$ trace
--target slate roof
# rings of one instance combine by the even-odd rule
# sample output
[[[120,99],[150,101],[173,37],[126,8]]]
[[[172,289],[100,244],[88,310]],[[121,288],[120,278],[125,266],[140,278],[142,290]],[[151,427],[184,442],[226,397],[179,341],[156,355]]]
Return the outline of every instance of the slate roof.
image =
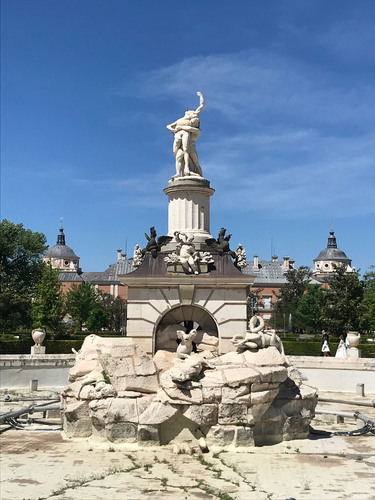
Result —
[[[84,282],[102,283],[101,284],[107,283],[112,284],[120,282],[119,275],[123,274],[127,274],[133,271],[133,259],[127,259],[121,260],[115,263],[110,265],[105,271],[101,272],[83,272],[82,275]]]
[[[58,277],[59,281],[64,282],[81,282],[83,281],[82,276],[82,274],[80,274],[75,271],[60,271]]]
[[[254,261],[247,262],[247,266],[243,268],[242,272],[245,274],[254,275],[255,276],[254,285],[264,285],[281,284],[285,283],[285,274],[284,263],[280,261],[276,261],[276,262],[260,260],[257,268],[254,268]]]

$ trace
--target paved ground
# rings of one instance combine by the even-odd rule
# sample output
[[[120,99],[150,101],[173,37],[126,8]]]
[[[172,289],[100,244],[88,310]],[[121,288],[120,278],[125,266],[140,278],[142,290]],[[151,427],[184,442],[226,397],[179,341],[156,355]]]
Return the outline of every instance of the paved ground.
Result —
[[[85,440],[72,442],[63,439],[58,429],[58,420],[41,423],[36,422],[24,430],[6,430],[1,433],[1,487],[0,496],[2,500],[27,499],[86,500],[105,499],[109,500],[168,499],[203,499],[242,500],[263,499],[284,500],[289,498],[322,500],[343,499],[364,500],[375,499],[375,435],[320,437],[311,435],[309,439],[286,442],[277,445],[230,451],[212,450],[208,453],[190,455],[173,453],[172,447],[151,447],[142,449],[134,445],[102,443]],[[363,425],[358,421],[345,418],[344,423],[336,424],[331,416],[329,421],[313,421],[314,428],[318,429],[347,431]],[[325,403],[323,407],[343,411],[358,411],[375,420],[375,409],[371,408],[331,404]],[[328,395],[335,399],[348,399],[360,401],[371,401],[375,395],[371,395],[364,398],[342,393]],[[7,403],[6,412],[15,407],[29,406],[30,401]],[[4,413],[4,402],[0,407],[0,413]]]

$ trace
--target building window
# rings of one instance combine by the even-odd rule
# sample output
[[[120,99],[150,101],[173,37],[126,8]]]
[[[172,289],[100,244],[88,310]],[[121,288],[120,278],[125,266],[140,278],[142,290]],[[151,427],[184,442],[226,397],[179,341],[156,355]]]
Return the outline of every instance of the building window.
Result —
[[[271,309],[271,296],[269,295],[264,295],[262,296],[263,308],[266,309]]]

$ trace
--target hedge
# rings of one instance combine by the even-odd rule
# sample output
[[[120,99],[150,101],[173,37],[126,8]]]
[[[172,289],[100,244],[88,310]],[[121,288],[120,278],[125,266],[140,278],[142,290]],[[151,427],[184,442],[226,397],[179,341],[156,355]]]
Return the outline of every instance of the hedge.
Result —
[[[320,356],[322,343],[321,342],[312,342],[307,340],[291,341],[283,340],[283,343],[286,355],[307,356]],[[58,340],[45,340],[43,344],[46,346],[46,354],[72,354],[72,348],[78,351],[81,347],[85,336],[81,338]],[[0,354],[30,354],[31,348],[34,343],[31,338],[21,339],[9,339],[8,334],[5,339],[0,339]],[[362,343],[358,346],[361,351],[361,356],[371,358],[375,357],[375,344]],[[330,346],[331,356],[334,356],[339,342],[331,341]]]

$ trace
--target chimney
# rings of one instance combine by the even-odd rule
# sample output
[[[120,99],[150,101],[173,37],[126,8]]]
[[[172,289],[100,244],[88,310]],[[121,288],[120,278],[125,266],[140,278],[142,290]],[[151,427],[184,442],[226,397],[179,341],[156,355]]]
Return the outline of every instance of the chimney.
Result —
[[[278,256],[277,255],[273,255],[272,258],[272,262],[277,262],[278,258]]]
[[[258,270],[259,266],[258,255],[254,254],[254,265],[253,263],[254,270]]]
[[[290,259],[289,262],[290,265],[293,270],[295,267],[295,261],[294,259]]]
[[[118,253],[117,258],[119,262],[121,259],[121,255],[122,249],[120,248],[117,249],[117,255]]]
[[[126,253],[121,253],[121,260],[125,260],[126,257]]]
[[[288,270],[289,268],[289,256],[284,256],[283,259],[284,260],[283,265],[285,270]]]

